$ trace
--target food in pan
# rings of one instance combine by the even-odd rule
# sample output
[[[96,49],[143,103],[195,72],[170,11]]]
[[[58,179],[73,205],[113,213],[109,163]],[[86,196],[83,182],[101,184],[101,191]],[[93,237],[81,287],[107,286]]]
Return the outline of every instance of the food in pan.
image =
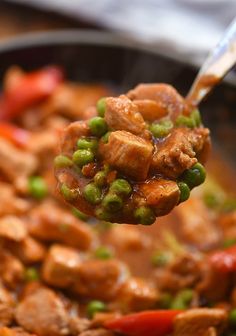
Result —
[[[62,71],[54,66],[29,73],[15,67],[8,70],[5,76],[0,103],[0,243],[0,336],[7,336],[78,336],[191,336],[233,335],[236,330],[236,287],[235,283],[236,265],[236,202],[234,197],[219,185],[210,171],[204,184],[192,192],[190,199],[176,207],[166,216],[159,218],[153,226],[135,225],[121,225],[103,221],[97,222],[66,203],[57,192],[53,169],[53,165],[66,165],[72,158],[58,158],[59,149],[58,144],[66,127],[70,128],[71,122],[79,120],[83,122],[97,116],[96,103],[102,97],[115,95],[110,89],[100,84],[71,83],[65,79]],[[94,143],[83,139],[85,145]],[[189,132],[198,128],[185,128]],[[112,169],[107,171],[112,179]]]

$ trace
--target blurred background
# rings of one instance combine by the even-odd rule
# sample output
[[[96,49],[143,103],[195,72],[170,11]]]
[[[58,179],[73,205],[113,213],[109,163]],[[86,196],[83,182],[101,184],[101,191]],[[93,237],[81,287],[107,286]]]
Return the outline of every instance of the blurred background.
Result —
[[[12,0],[6,1],[0,0],[0,41],[26,32],[41,31],[70,28],[87,28],[111,30],[139,40],[146,44],[156,48],[160,54],[166,55],[196,65],[200,65],[210,48],[214,46],[224,30],[236,14],[236,0],[230,0],[116,0]]]

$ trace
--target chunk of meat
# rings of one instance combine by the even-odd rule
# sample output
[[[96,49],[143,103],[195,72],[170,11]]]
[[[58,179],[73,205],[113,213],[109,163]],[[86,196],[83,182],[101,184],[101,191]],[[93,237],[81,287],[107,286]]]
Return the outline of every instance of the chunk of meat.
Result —
[[[189,254],[178,257],[171,263],[167,267],[158,269],[155,274],[156,283],[157,287],[160,291],[164,291],[168,292],[175,293],[182,289],[194,287],[201,278],[201,261],[197,259],[194,255]]]
[[[170,180],[158,179],[153,179],[147,183],[139,184],[139,190],[144,196],[147,202],[147,204],[151,206],[155,210],[156,216],[162,216],[167,214],[178,204],[180,193],[178,186],[176,182]]]
[[[152,157],[153,146],[150,142],[145,140],[130,133],[125,131],[116,131],[111,133],[108,143],[104,144],[100,141],[99,151],[104,161],[108,163],[125,174],[137,180],[141,181],[146,179],[150,165]]]
[[[50,248],[43,265],[42,276],[44,281],[50,285],[55,286],[60,288],[64,288],[69,287],[76,282],[78,278],[79,270],[81,263],[81,257],[77,251],[71,248],[58,245],[54,245]]]
[[[89,249],[92,245],[94,241],[94,234],[92,230],[84,223],[80,220],[76,218],[71,214],[67,211],[60,208],[56,205],[52,203],[45,203],[32,210],[30,215],[29,226],[29,231],[32,236],[38,239],[45,241],[55,241],[64,243],[70,246],[73,246],[83,250]]]
[[[175,179],[181,175],[185,170],[190,168],[197,162],[197,158],[200,154],[204,146],[205,142],[209,140],[209,130],[205,128],[200,128],[192,130],[187,128],[175,128],[165,140],[156,145],[156,148],[151,165],[151,169],[157,173],[163,174],[164,176]]]
[[[112,227],[106,234],[107,240],[107,242],[111,243],[116,248],[120,250],[133,251],[141,250],[143,249],[150,244],[150,240],[148,236],[143,232],[142,232],[136,227],[128,225],[120,225]]]
[[[7,287],[15,289],[18,284],[23,280],[24,276],[24,267],[22,263],[16,258],[5,250],[1,248],[0,253],[0,269],[1,279],[3,282]]]
[[[70,125],[65,128],[61,136],[61,141],[60,145],[61,147],[61,151],[65,154],[70,155],[76,148],[77,142],[80,137],[84,136],[88,136],[89,132],[89,130],[88,126],[85,122],[81,121],[77,121],[70,124]]]
[[[208,302],[212,303],[217,302],[224,300],[228,293],[229,292],[232,280],[232,276],[228,273],[221,272],[214,269],[207,262],[203,262],[201,266],[201,278],[196,287],[196,290],[201,300],[201,298],[202,298]],[[219,287],[219,283],[221,284]]]
[[[112,97],[106,98],[106,104],[105,119],[109,127],[114,130],[120,131],[124,130],[139,136],[149,138],[149,132],[147,131],[147,127],[141,114],[139,113],[138,108],[131,100],[124,95],[116,98]]]
[[[56,156],[58,147],[59,137],[59,133],[52,129],[51,129],[43,131],[37,132],[32,133],[32,138],[28,145],[28,147],[29,151],[37,156],[40,162],[39,161],[40,166],[44,167],[46,162],[50,161],[48,159]],[[50,162],[51,164],[51,159]]]
[[[117,296],[120,289],[124,282],[125,282],[128,275],[126,266],[118,260],[112,259],[114,260],[91,260],[85,261],[81,264],[79,273],[79,277],[77,283],[73,286],[73,290],[78,294],[89,298],[107,301],[111,300]]]
[[[217,330],[217,335],[221,335],[222,332],[226,329],[227,323],[227,315],[225,311],[221,309],[205,308],[198,308],[194,309],[188,310],[176,316],[174,323],[174,331],[173,336],[205,336],[206,330],[212,327]]]
[[[17,327],[10,328],[6,327],[0,327],[0,336],[35,336],[37,335],[26,332],[23,328]]]
[[[221,239],[221,235],[220,231],[216,225],[204,203],[200,199],[196,197],[192,197],[192,198],[180,205],[176,210],[176,214],[178,215],[180,224],[178,228],[178,232],[185,242],[194,246],[201,250],[209,250],[217,246]]]
[[[39,262],[43,260],[46,254],[46,250],[45,246],[33,238],[29,236],[22,241],[20,242],[11,242],[7,244],[7,248],[11,251],[11,253],[21,260],[24,264],[31,264]]]
[[[157,300],[157,296],[158,298],[157,292],[152,284],[146,280],[141,278],[129,278],[122,287],[118,296],[118,304],[120,308],[123,312],[137,311],[151,309],[155,307]]]
[[[141,84],[137,85],[134,89],[128,92],[127,96],[136,103],[136,100],[151,100],[156,102],[158,106],[156,117],[151,115],[152,120],[158,119],[160,115],[164,115],[168,114],[172,120],[175,120],[179,115],[188,111],[188,107],[183,97],[170,85],[162,83],[156,84]]]
[[[11,240],[17,242],[23,241],[26,237],[27,236],[27,232],[26,227],[22,219],[12,215],[8,215],[1,218],[0,219],[0,237],[2,238]]]
[[[80,334],[80,336],[115,336],[115,334],[111,331],[110,331],[106,329],[101,328],[97,329],[93,329],[85,331]]]
[[[13,319],[14,309],[15,303],[12,296],[9,291],[5,289],[1,284],[0,286],[0,327],[10,325]]]
[[[18,324],[28,331],[36,334],[39,336],[48,336],[73,335],[77,335],[79,331],[72,330],[71,325],[71,319],[69,315],[66,310],[62,300],[51,290],[46,288],[40,288],[32,294],[23,299],[16,308],[15,317]]]
[[[109,92],[104,86],[95,84],[96,85],[88,84],[90,85],[82,84],[73,84],[67,83],[59,86],[43,107],[43,113],[45,117],[52,114],[59,114],[75,120],[85,120],[90,118],[96,115],[96,108],[94,109],[92,114],[87,114],[88,108],[95,106],[97,102],[101,97],[108,96]]]
[[[223,232],[225,238],[228,239],[236,239],[236,211],[232,211],[232,212],[220,215],[218,221],[219,225]]]
[[[21,179],[25,179],[29,176],[35,171],[38,166],[38,162],[36,157],[30,153],[21,150],[17,148],[9,142],[1,138],[0,139],[0,170],[9,181],[13,181],[14,184],[17,184]]]
[[[14,213],[15,214],[21,214],[26,212],[30,207],[30,203],[27,201],[21,198],[17,197],[15,190],[12,185],[2,182],[0,182],[0,187],[1,191],[0,196],[0,215],[1,217],[5,215]]]
[[[134,100],[135,105],[138,107],[138,110],[143,117],[145,121],[154,121],[166,116],[168,113],[167,109],[163,106],[162,102],[157,102],[153,100],[148,99],[145,99],[141,100]]]

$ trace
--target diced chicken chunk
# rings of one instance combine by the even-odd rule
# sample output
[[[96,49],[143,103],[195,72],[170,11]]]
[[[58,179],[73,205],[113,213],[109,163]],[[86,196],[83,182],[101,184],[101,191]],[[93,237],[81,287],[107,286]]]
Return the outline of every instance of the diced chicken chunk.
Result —
[[[50,285],[62,288],[65,288],[70,286],[76,282],[78,278],[79,270],[81,262],[81,258],[77,251],[71,248],[58,245],[53,245],[50,249],[46,258],[43,265],[42,278],[43,276],[44,281]]]
[[[174,331],[173,336],[204,336],[207,330],[211,327],[215,328],[217,331],[217,335],[221,335],[221,334],[225,329],[227,325],[227,315],[225,311],[221,309],[205,308],[199,308],[197,309],[192,309],[182,313],[176,316],[174,323]]]
[[[23,221],[17,217],[12,215],[10,215],[0,218],[0,237],[3,238],[11,240],[17,242],[23,241],[26,237],[27,236],[27,232],[26,227]]]
[[[44,115],[56,114],[60,114],[65,116],[71,118],[78,120],[85,120],[92,117],[96,115],[96,107],[91,115],[87,113],[89,107],[94,107],[99,99],[100,98],[108,95],[109,93],[107,89],[103,86],[99,85],[73,84],[66,83],[61,85],[57,88],[53,94],[45,104]]]
[[[151,122],[159,119],[167,115],[168,113],[167,109],[164,107],[162,102],[157,102],[153,100],[145,99],[141,100],[135,100],[134,102],[135,104],[138,108],[138,110],[143,117],[146,121],[151,121]]]
[[[152,206],[157,216],[162,216],[170,212],[178,202],[180,193],[178,186],[176,182],[170,180],[158,179],[154,179],[148,183],[140,184],[139,189],[142,193],[146,199],[148,205]]]
[[[156,276],[156,284],[158,288],[162,291],[166,291],[168,292],[175,293],[182,289],[187,288],[193,287],[200,280],[201,274],[201,263],[197,258],[190,254],[184,255],[179,257],[171,263],[166,267],[157,269],[155,276]]]
[[[7,179],[16,183],[22,178],[24,179],[31,175],[36,169],[38,165],[37,159],[33,154],[22,151],[7,141],[0,137],[0,169]]]
[[[176,178],[182,174],[185,170],[191,168],[197,161],[196,156],[200,155],[205,143],[209,138],[209,133],[208,129],[200,128],[195,130],[191,130],[187,128],[175,128],[165,140],[157,145],[153,158],[151,165],[151,169],[157,173],[160,173],[170,178]]]
[[[156,84],[140,84],[133,89],[128,92],[127,96],[135,102],[137,100],[150,100],[155,101],[158,105],[157,113],[155,119],[155,115],[150,115],[151,119],[148,120],[154,120],[160,118],[160,115],[168,114],[172,120],[176,119],[178,115],[183,113],[187,108],[186,104],[182,96],[170,85],[162,83]]]
[[[37,335],[26,332],[23,328],[19,327],[7,328],[9,327],[0,327],[0,336],[35,336]]]
[[[129,250],[131,251],[140,250],[144,249],[148,244],[149,246],[150,241],[149,237],[142,232],[136,227],[128,225],[119,225],[111,228],[107,234],[107,241],[114,245],[116,249],[123,250]]]
[[[86,123],[81,121],[77,121],[72,123],[64,129],[64,130],[61,137],[61,151],[65,154],[70,154],[76,149],[76,145],[79,138],[83,136],[87,136],[89,133],[89,129]]]
[[[216,246],[220,241],[220,232],[210,214],[208,210],[200,199],[192,197],[192,198],[180,205],[176,210],[177,215],[178,215],[180,220],[180,224],[178,228],[179,233],[186,242],[197,247],[202,250],[208,250]]]
[[[120,294],[119,292],[118,300],[120,304],[120,308],[125,312],[132,311],[137,311],[151,309],[155,307],[157,300],[157,292],[153,286],[148,281],[141,278],[129,278],[125,283],[121,289]]]
[[[30,264],[39,262],[43,260],[46,254],[46,250],[45,246],[36,240],[29,236],[22,241],[18,243],[19,242],[10,242],[7,246],[7,247],[11,252],[14,255],[18,258],[25,264]]]
[[[22,302],[20,302],[16,309],[15,317],[18,324],[28,331],[36,334],[39,336],[54,336],[67,335],[71,334],[69,324],[69,317],[66,311],[62,301],[53,291],[45,288],[39,289],[31,295],[27,296]]]
[[[127,131],[136,135],[143,137],[149,137],[146,125],[142,116],[139,112],[137,106],[128,98],[124,95],[117,98],[110,97],[106,99],[106,106],[105,119],[109,127],[114,130],[122,130]]]
[[[0,270],[1,278],[4,284],[10,288],[11,288],[15,289],[16,285],[23,279],[24,275],[24,267],[22,263],[16,258],[5,250],[1,249],[0,252]]]
[[[225,238],[228,239],[236,239],[236,211],[234,211],[224,214],[221,215],[218,222],[223,232]]]
[[[80,220],[76,218],[66,210],[62,210],[59,206],[49,203],[45,203],[34,209],[31,213],[29,224],[29,231],[32,236],[41,240],[46,241],[55,241],[64,243],[70,246],[73,246],[83,250],[90,248],[93,243],[94,239],[94,234],[90,228]]]
[[[12,185],[6,183],[0,182],[0,191],[1,189],[0,198],[0,216],[4,216],[5,215],[14,213],[15,214],[19,214],[24,213],[28,210],[30,206],[29,202],[23,199],[16,196],[15,191]]]
[[[114,333],[106,329],[100,328],[98,329],[93,329],[85,331],[80,334],[80,336],[114,336]]]
[[[141,181],[146,179],[150,165],[152,156],[153,147],[151,143],[126,131],[117,131],[110,134],[109,140],[107,144],[101,144],[99,149],[104,161],[108,163],[125,174],[137,180]]]
[[[13,298],[10,293],[11,292],[7,291],[1,284],[0,289],[0,327],[10,325],[13,319],[14,307],[15,304]]]
[[[117,260],[88,260],[81,264],[80,269],[79,278],[76,284],[74,285],[73,290],[80,295],[88,297],[94,299],[102,300],[106,301],[115,298],[127,277],[127,270],[124,264]]]

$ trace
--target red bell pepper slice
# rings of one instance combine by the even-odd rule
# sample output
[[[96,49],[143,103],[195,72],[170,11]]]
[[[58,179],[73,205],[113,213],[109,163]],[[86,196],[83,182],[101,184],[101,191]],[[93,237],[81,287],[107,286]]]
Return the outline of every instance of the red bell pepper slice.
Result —
[[[182,311],[178,310],[157,310],[153,311],[146,311],[127,315],[104,322],[104,327],[113,331],[122,333],[128,336],[166,336],[173,331],[173,324],[174,318]]]
[[[22,76],[19,80],[16,86],[6,91],[3,95],[0,100],[0,120],[9,120],[16,117],[21,114],[24,110],[32,105],[41,101],[51,95],[57,87],[63,80],[63,74],[62,70],[58,67],[48,67],[38,71],[31,72]]]
[[[8,140],[17,146],[24,147],[29,143],[31,135],[32,134],[28,131],[18,127],[12,124],[4,122],[0,122],[0,137],[4,138],[4,139]]]
[[[209,257],[209,261],[213,267],[223,272],[235,272],[236,270],[236,245],[231,247],[230,247],[223,250],[216,251],[210,254]]]

